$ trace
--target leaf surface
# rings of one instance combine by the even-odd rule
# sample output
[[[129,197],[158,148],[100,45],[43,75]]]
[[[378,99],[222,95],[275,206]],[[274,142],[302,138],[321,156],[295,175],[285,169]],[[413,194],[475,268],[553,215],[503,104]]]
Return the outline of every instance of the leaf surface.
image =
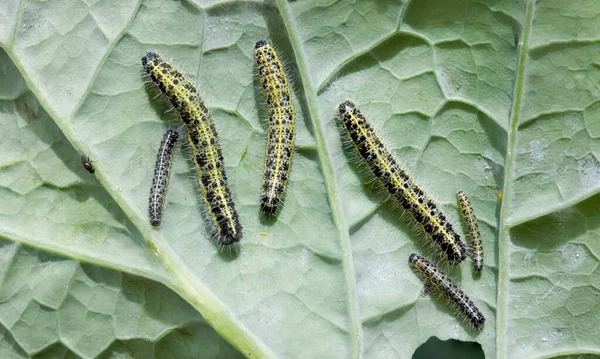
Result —
[[[598,104],[599,3],[592,1],[489,1],[231,2],[110,1],[89,3],[73,0],[57,2],[11,1],[0,3],[0,109],[0,229],[5,267],[0,314],[5,336],[0,349],[8,356],[109,356],[117,354],[185,357],[233,355],[232,348],[207,327],[206,323],[242,354],[251,357],[408,357],[431,336],[480,342],[487,357],[539,357],[600,352],[597,329],[600,325],[597,215],[600,181]],[[406,263],[411,252],[431,254],[422,235],[374,183],[371,176],[346,146],[337,128],[334,107],[345,99],[353,100],[409,170],[461,228],[454,194],[460,188],[470,195],[482,229],[486,262],[482,275],[473,275],[468,261],[449,272],[488,318],[481,334],[473,331],[436,297],[420,297],[422,284]],[[160,231],[149,227],[147,204],[156,150],[165,128],[182,128],[178,117],[147,83],[139,59],[149,50],[157,51],[197,80],[220,136],[230,186],[245,229],[239,251],[220,251],[213,241],[185,146],[177,148],[166,213]],[[277,219],[259,215],[259,194],[264,151],[264,101],[254,74],[253,43],[264,38],[272,41],[287,64],[297,103],[297,150],[284,207]],[[82,152],[94,160],[95,175],[86,172],[78,160]]]

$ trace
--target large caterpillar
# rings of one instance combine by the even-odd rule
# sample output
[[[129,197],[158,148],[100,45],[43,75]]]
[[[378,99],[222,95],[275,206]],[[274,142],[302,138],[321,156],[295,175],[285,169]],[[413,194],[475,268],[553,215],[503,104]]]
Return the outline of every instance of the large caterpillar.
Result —
[[[467,295],[458,288],[444,273],[423,257],[416,254],[411,254],[409,258],[409,263],[426,283],[425,290],[434,289],[440,294],[447,299],[458,309],[459,309],[473,327],[477,329],[482,329],[485,321],[485,317],[481,312],[474,304]]]
[[[481,272],[483,265],[483,246],[479,226],[470,201],[467,195],[460,189],[457,193],[457,197],[461,214],[467,226],[467,237],[469,245],[469,254],[473,260],[473,267],[476,272]]]
[[[242,229],[228,185],[221,151],[215,126],[196,86],[171,64],[161,59],[157,54],[150,52],[142,58],[142,65],[152,80],[167,97],[178,112],[187,129],[188,138],[197,172],[197,177],[206,207],[218,234],[218,240],[221,245],[230,245],[242,239]]]
[[[295,141],[295,114],[290,87],[282,64],[277,54],[271,44],[265,40],[260,40],[255,45],[255,59],[259,77],[268,108],[267,137],[267,144],[265,154],[264,173],[262,183],[261,208],[265,213],[272,214],[276,212],[284,196],[292,163]]]
[[[398,200],[401,205],[419,225],[438,248],[446,257],[451,264],[457,264],[466,258],[466,249],[464,244],[436,203],[415,182],[408,173],[395,159],[390,151],[383,143],[365,118],[351,101],[347,101],[339,105],[338,109],[341,119],[342,126],[346,131],[357,153],[375,176],[382,182],[389,193]]]
[[[164,135],[159,148],[157,155],[154,174],[149,201],[149,211],[150,225],[159,227],[161,223],[165,200],[169,182],[172,159],[173,148],[179,137],[179,134],[174,130],[167,130]]]

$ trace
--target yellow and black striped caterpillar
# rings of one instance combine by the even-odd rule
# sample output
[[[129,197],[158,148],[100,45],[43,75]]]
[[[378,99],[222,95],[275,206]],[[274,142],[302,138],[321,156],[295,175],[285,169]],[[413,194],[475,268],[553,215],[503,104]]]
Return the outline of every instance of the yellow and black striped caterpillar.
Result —
[[[194,83],[185,77],[183,73],[177,69],[171,64],[161,59],[157,54],[150,52],[142,58],[142,65],[152,80],[167,97],[178,112],[187,129],[188,138],[197,172],[197,177],[206,207],[218,234],[218,240],[221,245],[230,245],[242,239],[242,229],[228,185],[219,141],[214,123]]]
[[[266,101],[268,110],[267,135],[267,144],[265,154],[264,173],[262,182],[261,209],[268,214],[274,214],[282,202],[285,192],[291,168],[295,143],[295,114],[290,87],[282,64],[277,54],[271,44],[265,40],[260,40],[255,45],[255,60],[257,67],[258,75]]]
[[[149,200],[149,211],[150,225],[158,227],[161,223],[162,217],[170,176],[173,149],[180,135],[174,130],[171,129],[166,131],[160,144],[156,159],[154,175]]]
[[[481,272],[483,265],[483,245],[478,222],[469,199],[467,195],[460,189],[457,193],[457,197],[461,214],[467,226],[467,236],[469,247],[469,254],[472,258],[475,272]]]
[[[341,120],[341,125],[345,130],[355,150],[374,175],[381,181],[386,189],[402,206],[418,224],[437,247],[443,253],[451,264],[458,264],[466,258],[466,249],[464,244],[436,203],[415,182],[408,173],[396,160],[390,151],[383,143],[366,119],[351,101],[347,101],[339,105],[338,110]]]
[[[485,322],[485,317],[464,292],[463,292],[440,270],[426,259],[416,254],[411,254],[409,258],[409,262],[418,274],[425,282],[425,290],[434,289],[441,295],[450,301],[454,307],[458,309],[466,318],[472,327],[481,330]]]

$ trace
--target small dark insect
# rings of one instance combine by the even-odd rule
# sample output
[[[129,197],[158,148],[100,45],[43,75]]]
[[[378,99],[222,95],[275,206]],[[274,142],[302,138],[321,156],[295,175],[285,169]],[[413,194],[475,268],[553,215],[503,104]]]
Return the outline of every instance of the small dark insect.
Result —
[[[83,166],[88,172],[93,174],[95,172],[95,168],[92,164],[92,161],[85,155],[81,155],[80,159]]]

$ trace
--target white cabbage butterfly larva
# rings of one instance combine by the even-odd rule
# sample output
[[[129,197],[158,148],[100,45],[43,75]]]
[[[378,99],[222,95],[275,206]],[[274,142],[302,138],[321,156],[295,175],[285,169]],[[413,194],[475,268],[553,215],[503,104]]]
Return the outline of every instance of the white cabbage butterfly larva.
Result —
[[[180,135],[174,130],[171,129],[166,131],[160,144],[156,159],[154,175],[149,200],[149,212],[150,224],[153,226],[160,226],[165,203],[165,199],[169,183],[173,149]]]
[[[457,193],[457,197],[460,211],[467,227],[467,238],[469,246],[469,254],[473,260],[473,267],[476,272],[481,272],[483,265],[483,246],[479,226],[470,201],[467,195],[460,189]]]
[[[414,268],[417,273],[425,282],[425,290],[434,289],[442,296],[449,300],[452,305],[462,313],[469,322],[472,327],[481,330],[486,318],[465,293],[463,292],[440,270],[434,265],[423,257],[416,254],[411,254],[409,258],[409,264]]]
[[[398,163],[390,151],[381,140],[366,119],[351,101],[347,101],[339,105],[338,112],[341,118],[341,124],[347,133],[352,144],[357,153],[375,176],[381,181],[386,189],[402,206],[411,216],[438,248],[446,257],[451,264],[458,264],[466,258],[466,247],[438,206],[411,177],[407,171]]]
[[[218,234],[218,242],[222,245],[230,245],[242,239],[242,227],[228,186],[220,144],[214,123],[200,95],[196,85],[170,63],[161,59],[157,54],[150,52],[142,58],[142,65],[152,80],[167,97],[178,112],[187,129],[188,141],[192,151],[193,161],[197,171],[197,180],[203,194],[204,203]]]
[[[255,45],[255,61],[257,66],[258,74],[266,101],[268,110],[267,131],[267,144],[265,154],[264,172],[262,181],[261,208],[266,214],[274,214],[282,202],[290,174],[295,143],[295,111],[292,101],[292,94],[284,68],[277,54],[271,44],[265,40],[259,40]]]

